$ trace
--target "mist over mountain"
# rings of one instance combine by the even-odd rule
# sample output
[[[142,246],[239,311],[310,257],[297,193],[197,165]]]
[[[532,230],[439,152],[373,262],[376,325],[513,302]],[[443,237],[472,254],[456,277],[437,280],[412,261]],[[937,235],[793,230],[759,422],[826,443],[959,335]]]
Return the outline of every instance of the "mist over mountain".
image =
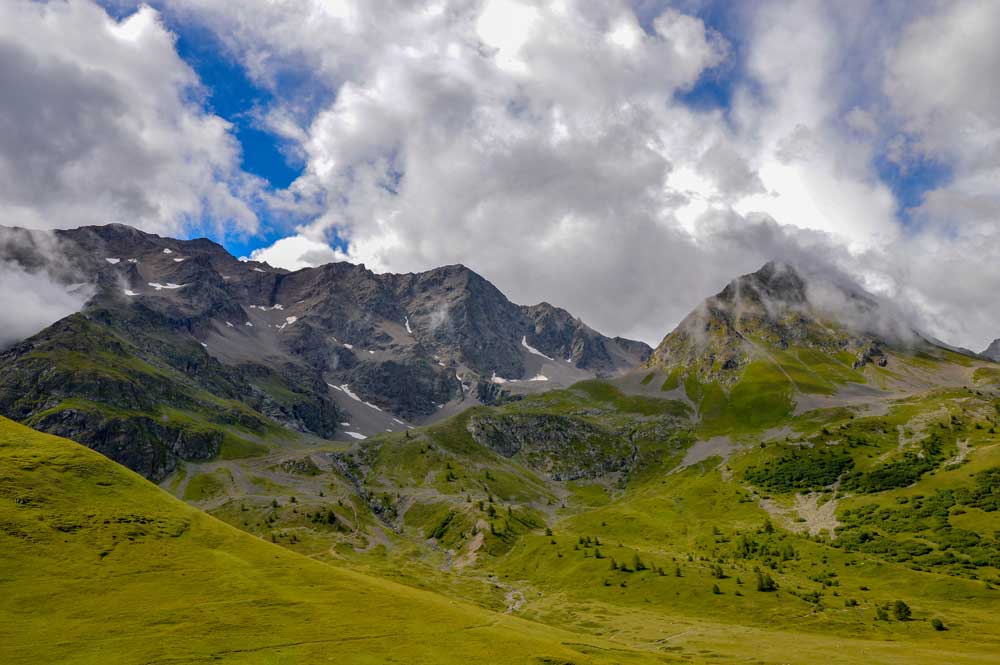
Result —
[[[675,367],[698,372],[702,379],[729,382],[757,355],[766,354],[768,348],[805,347],[829,353],[847,353],[855,356],[858,367],[873,360],[885,361],[883,350],[890,348],[911,349],[927,343],[902,311],[866,292],[843,275],[808,270],[785,263],[770,262],[756,272],[734,279],[719,293],[707,299],[677,326],[658,346],[648,362],[650,366]]]

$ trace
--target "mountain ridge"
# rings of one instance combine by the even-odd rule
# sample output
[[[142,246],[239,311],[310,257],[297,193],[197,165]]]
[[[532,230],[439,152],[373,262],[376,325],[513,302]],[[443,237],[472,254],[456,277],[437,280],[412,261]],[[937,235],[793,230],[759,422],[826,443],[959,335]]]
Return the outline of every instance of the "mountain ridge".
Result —
[[[345,261],[291,272],[254,261],[239,261],[211,239],[176,240],[117,224],[44,233],[13,228],[0,232],[0,257],[34,271],[46,271],[63,284],[92,284],[93,292],[82,311],[0,352],[0,413],[53,433],[77,438],[152,478],[160,478],[184,459],[205,459],[221,453],[224,441],[239,438],[238,448],[253,448],[275,426],[320,438],[368,436],[526,391],[624,372],[647,357],[650,350],[644,343],[601,335],[565,311],[545,303],[529,306],[515,305],[487,280],[463,265],[445,266],[420,273],[380,274]],[[157,400],[142,399],[142,386],[152,376],[163,387]],[[105,357],[103,367],[87,361],[88,357]]]

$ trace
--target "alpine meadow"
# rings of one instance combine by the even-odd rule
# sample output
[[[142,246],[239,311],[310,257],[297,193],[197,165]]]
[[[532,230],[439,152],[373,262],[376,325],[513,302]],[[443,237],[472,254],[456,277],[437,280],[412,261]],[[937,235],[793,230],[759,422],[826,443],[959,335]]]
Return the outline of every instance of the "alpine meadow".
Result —
[[[1000,64],[996,2],[801,2],[448,0],[444,2],[0,0],[0,502],[0,664],[393,663],[864,665],[1000,664],[1000,216],[1000,109],[989,85]]]

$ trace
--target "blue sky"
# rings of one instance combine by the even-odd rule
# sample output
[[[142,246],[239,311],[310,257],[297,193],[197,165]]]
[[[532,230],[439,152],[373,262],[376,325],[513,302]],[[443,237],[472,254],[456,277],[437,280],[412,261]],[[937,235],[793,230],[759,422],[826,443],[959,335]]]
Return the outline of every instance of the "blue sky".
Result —
[[[177,36],[176,48],[179,55],[197,74],[207,93],[204,103],[205,110],[219,116],[232,123],[234,136],[239,142],[242,153],[241,167],[245,171],[265,179],[271,189],[285,189],[302,173],[304,166],[288,148],[280,137],[266,130],[258,115],[274,103],[273,94],[255,85],[248,77],[243,67],[225,53],[224,46],[212,31],[194,23],[177,20],[168,11],[163,15],[169,27]],[[261,231],[256,235],[244,236],[228,234],[222,236],[209,232],[235,256],[248,256],[253,250],[270,245],[285,234],[282,229],[270,223],[267,209],[258,206],[257,211],[262,219]]]

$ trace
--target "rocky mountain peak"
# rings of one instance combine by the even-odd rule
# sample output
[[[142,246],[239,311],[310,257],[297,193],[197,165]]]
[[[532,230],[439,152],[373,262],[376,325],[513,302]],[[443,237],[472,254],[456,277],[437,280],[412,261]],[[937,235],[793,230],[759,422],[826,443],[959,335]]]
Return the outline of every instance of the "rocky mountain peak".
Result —
[[[736,380],[744,367],[769,348],[783,350],[792,347],[815,349],[825,353],[847,352],[857,357],[857,365],[885,362],[883,349],[911,333],[904,320],[884,310],[875,298],[841,276],[812,273],[798,266],[772,261],[757,271],[734,279],[719,293],[707,299],[686,317],[657,347],[648,364],[666,368],[682,366],[697,373],[702,380],[730,383]]]
[[[777,303],[800,306],[808,302],[806,281],[795,267],[789,264],[770,261],[756,272],[733,279],[715,298],[718,302],[734,305],[751,303],[766,306]]]
[[[982,355],[996,362],[1000,362],[1000,338],[993,341],[982,353]]]

